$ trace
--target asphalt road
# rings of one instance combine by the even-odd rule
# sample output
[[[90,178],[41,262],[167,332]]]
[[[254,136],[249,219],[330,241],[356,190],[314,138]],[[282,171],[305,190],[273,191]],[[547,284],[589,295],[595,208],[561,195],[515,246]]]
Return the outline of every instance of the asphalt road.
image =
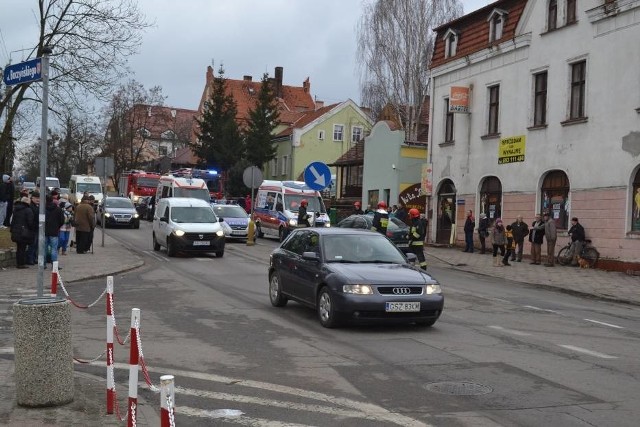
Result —
[[[202,255],[168,258],[165,251],[151,251],[151,223],[143,222],[139,230],[107,230],[109,234],[146,258],[144,268],[115,277],[115,304],[117,324],[122,337],[129,331],[131,307],[141,308],[142,349],[154,385],[162,374],[176,375],[176,425],[315,426],[543,426],[636,426],[640,415],[640,311],[637,307],[585,299],[528,286],[449,270],[433,269],[432,273],[442,282],[446,298],[444,314],[434,327],[425,329],[410,325],[351,327],[331,330],[320,327],[313,311],[291,302],[284,308],[273,308],[268,301],[266,271],[269,253],[278,242],[260,239],[255,247],[230,242],[223,258]],[[104,322],[98,315],[75,310],[74,352],[90,358],[104,351]],[[128,376],[128,353],[116,344],[116,383],[126,384]],[[80,298],[92,296],[105,285],[101,279],[74,290]],[[77,368],[100,375],[101,368],[84,365]],[[151,391],[140,391],[147,399],[158,399]]]

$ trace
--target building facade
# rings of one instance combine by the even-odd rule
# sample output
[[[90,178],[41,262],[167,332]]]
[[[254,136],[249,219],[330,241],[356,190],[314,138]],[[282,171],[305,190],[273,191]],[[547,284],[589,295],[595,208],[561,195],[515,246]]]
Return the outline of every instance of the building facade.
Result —
[[[476,214],[485,213],[494,221],[500,217],[509,224],[520,214],[530,223],[536,213],[549,212],[559,230],[558,247],[570,240],[566,233],[572,217],[578,217],[603,260],[599,265],[614,267],[640,261],[640,73],[640,48],[640,0],[501,0],[439,27],[432,63],[431,92],[432,108],[430,137],[433,190],[428,204],[433,211],[430,224],[432,240],[439,243],[461,242],[465,211],[472,209]]]

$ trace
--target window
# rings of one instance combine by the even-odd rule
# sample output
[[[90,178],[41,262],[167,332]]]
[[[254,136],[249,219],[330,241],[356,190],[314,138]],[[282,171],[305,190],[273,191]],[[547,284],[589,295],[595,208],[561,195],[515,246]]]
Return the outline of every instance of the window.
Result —
[[[273,158],[271,162],[271,176],[275,177],[276,175],[277,177],[277,172],[278,162],[277,158]]]
[[[567,24],[570,24],[576,22],[576,0],[567,0],[566,21]]]
[[[445,58],[449,58],[455,56],[457,52],[457,45],[458,37],[455,31],[449,29],[445,35]]]
[[[499,115],[499,85],[489,87],[489,106],[488,129],[488,134],[490,135],[499,134],[499,123],[498,119]]]
[[[581,61],[571,65],[571,83],[570,106],[570,113],[569,118],[574,119],[585,118],[585,98],[586,76],[586,61]]]
[[[502,188],[500,180],[496,176],[485,177],[482,183],[480,193],[480,204],[479,208],[480,212],[486,214],[491,225],[493,225],[494,221],[502,216],[501,208],[502,192]]]
[[[497,41],[502,38],[504,25],[506,18],[506,11],[499,9],[494,9],[490,15],[488,20],[490,25],[489,32],[489,42],[491,43]]]
[[[284,157],[283,155],[281,166],[281,175],[286,175],[287,173],[288,161],[288,157],[290,156],[285,155]]]
[[[547,30],[549,31],[553,30],[557,28],[557,0],[549,0],[548,9],[548,13]]]
[[[549,212],[550,216],[556,223],[557,228],[562,229],[568,229],[569,204],[569,192],[570,188],[568,178],[563,171],[556,170],[548,173],[543,182],[542,187],[542,197],[541,204],[543,212]]]
[[[633,206],[632,217],[632,224],[631,231],[640,231],[640,169],[636,174],[633,182],[633,186],[632,201],[631,206]]]
[[[336,141],[343,141],[343,137],[344,127],[343,125],[334,125],[333,136],[333,140]]]
[[[358,142],[362,139],[363,129],[363,128],[359,126],[356,126],[352,127],[352,135],[351,142],[354,144]]]
[[[449,98],[445,98],[445,142],[454,142],[453,128],[454,130],[454,113],[449,110]]]
[[[325,138],[325,131],[323,130],[319,130],[318,133],[318,140],[324,140]]]
[[[162,156],[166,156],[168,151],[166,146],[159,146],[159,154]]]
[[[534,115],[533,126],[539,126],[546,125],[547,81],[547,71],[545,71],[534,75]]]
[[[176,139],[176,137],[175,133],[171,130],[167,130],[161,134],[161,139],[165,139],[170,140]]]

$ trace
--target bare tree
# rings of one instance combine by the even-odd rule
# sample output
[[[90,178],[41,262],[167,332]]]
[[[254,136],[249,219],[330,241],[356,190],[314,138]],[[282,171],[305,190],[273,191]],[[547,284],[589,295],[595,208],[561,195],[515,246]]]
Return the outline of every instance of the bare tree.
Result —
[[[40,57],[46,45],[52,48],[50,80],[50,108],[54,112],[66,105],[81,107],[86,103],[88,93],[99,99],[108,99],[113,89],[113,82],[120,80],[126,73],[126,58],[137,52],[141,43],[141,32],[149,26],[134,0],[37,0],[38,10],[36,16],[39,32],[33,35],[33,47],[29,58]],[[0,116],[6,114],[7,120],[0,136],[0,168],[12,170],[14,149],[13,124],[23,103],[40,102],[40,84],[34,82],[8,87],[0,102]]]
[[[417,140],[418,120],[422,111],[422,105],[428,93],[429,74],[428,69],[432,55],[435,39],[434,28],[461,15],[463,11],[462,2],[458,0],[376,0],[372,3],[365,4],[363,14],[357,26],[358,41],[357,52],[361,91],[362,103],[373,109],[374,117],[378,117],[383,108],[391,108],[396,116],[399,123],[405,130],[409,140]]]

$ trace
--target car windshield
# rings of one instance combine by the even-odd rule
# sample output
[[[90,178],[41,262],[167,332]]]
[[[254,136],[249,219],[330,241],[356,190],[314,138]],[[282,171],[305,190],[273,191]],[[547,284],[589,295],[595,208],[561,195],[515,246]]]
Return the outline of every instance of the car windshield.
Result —
[[[171,210],[171,221],[178,223],[213,223],[217,222],[217,218],[211,208],[205,207],[196,207],[190,206],[188,207],[173,207]]]
[[[223,218],[227,217],[234,218],[245,218],[248,216],[246,212],[243,208],[238,205],[223,205],[215,204],[212,206],[216,215]]]
[[[125,198],[107,198],[106,202],[106,207],[109,208],[129,208],[133,209],[134,207],[132,203],[129,199]]]
[[[102,191],[101,184],[97,183],[85,183],[77,182],[76,192],[81,193],[87,192],[92,193],[101,193]]]
[[[327,213],[323,202],[321,198],[316,196],[311,195],[293,194],[285,194],[284,198],[285,208],[286,208],[293,212],[297,212],[300,205],[300,203],[303,199],[307,200],[308,204],[307,209],[308,212],[314,212]]]
[[[137,186],[140,187],[149,187],[154,188],[158,185],[159,179],[159,177],[154,178],[152,177],[138,177],[137,180]]]
[[[355,234],[326,235],[323,239],[323,245],[324,257],[327,262],[368,263],[406,263],[405,259],[399,250],[388,240],[380,234],[372,232],[363,232]]]
[[[35,183],[33,182],[24,182],[23,185],[24,188],[35,188]]]
[[[200,199],[205,201],[209,204],[211,198],[208,190],[203,188],[193,188],[175,187],[173,191],[173,197],[187,197]]]

